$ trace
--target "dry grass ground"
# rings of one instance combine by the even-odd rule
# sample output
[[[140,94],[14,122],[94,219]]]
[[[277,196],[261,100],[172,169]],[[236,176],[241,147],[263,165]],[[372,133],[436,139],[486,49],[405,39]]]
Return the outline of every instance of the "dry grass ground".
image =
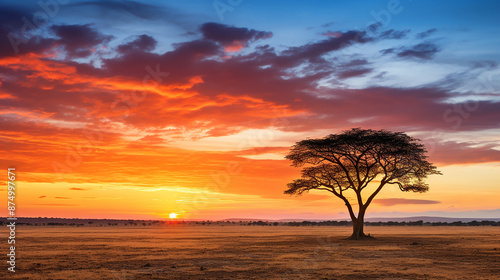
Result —
[[[350,228],[337,227],[235,226],[211,226],[129,227],[85,228],[53,227],[20,227],[17,231],[17,272],[8,274],[5,260],[0,279],[500,279],[500,227],[367,227],[365,232],[373,235],[377,239],[357,241],[344,240],[350,233]],[[2,237],[7,233],[2,229]]]

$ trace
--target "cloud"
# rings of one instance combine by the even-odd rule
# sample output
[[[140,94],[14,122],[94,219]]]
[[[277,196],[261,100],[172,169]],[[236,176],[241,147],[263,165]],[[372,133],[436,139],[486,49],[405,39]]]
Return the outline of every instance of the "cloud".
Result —
[[[333,22],[329,22],[321,25],[321,27],[322,27],[326,28],[331,26],[335,24],[335,22],[331,21]]]
[[[84,25],[55,25],[51,26],[51,30],[59,37],[58,44],[61,44],[68,53],[69,57],[79,58],[86,57],[92,54],[96,47],[99,45],[108,43],[114,36],[104,35],[92,28],[88,23]]]
[[[30,9],[21,9],[5,6],[0,6],[0,39],[0,58],[31,53],[41,53],[53,47],[56,41],[51,38],[45,38],[37,34],[38,28],[32,24],[26,24],[23,20],[23,18],[29,18],[32,14]]]
[[[362,44],[373,41],[374,39],[367,36],[365,32],[355,31],[348,31],[343,33],[338,37],[332,37],[318,42],[310,43],[296,47],[291,47],[281,53],[281,55],[276,59],[275,63],[279,63],[283,67],[293,67],[307,61],[314,63],[325,63],[326,61],[320,57],[326,54],[343,49],[355,44]]]
[[[201,25],[200,30],[204,38],[210,40],[220,43],[224,48],[228,52],[233,52],[238,51],[245,47],[248,47],[249,43],[259,40],[268,38],[272,37],[272,32],[258,31],[253,29],[243,28],[234,27],[222,24],[212,22]]]
[[[154,50],[157,44],[157,41],[152,37],[144,34],[139,36],[136,39],[131,42],[121,45],[120,44],[117,48],[120,53],[126,53],[142,51],[149,51],[147,52]]]
[[[435,28],[431,28],[433,29],[429,29],[423,32],[416,34],[416,38],[419,39],[423,39],[428,37],[438,31],[437,30],[436,28]]]
[[[46,196],[39,196],[38,198],[42,199],[40,198],[46,198]]]
[[[410,33],[410,30],[397,30],[392,29],[385,31],[380,33],[380,34],[378,37],[382,39],[401,39],[406,38],[407,34]]]
[[[430,155],[430,159],[434,162],[441,165],[464,164],[472,164],[494,162],[500,162],[500,150],[494,148],[498,147],[497,143],[486,144],[478,146],[477,143],[460,142],[462,143],[450,141],[443,141],[445,142],[431,143],[428,145],[432,149]]]
[[[348,61],[338,65],[334,68],[337,73],[337,77],[341,79],[341,80],[346,79],[353,77],[362,76],[373,71],[375,69],[367,66],[371,64],[365,59],[361,59],[355,58],[357,59],[348,60]]]
[[[380,52],[383,54],[390,54],[395,53],[398,57],[405,58],[413,58],[425,60],[431,60],[435,54],[440,51],[439,47],[433,43],[421,43],[410,47],[405,47],[393,48],[385,49]]]
[[[165,144],[165,143],[169,141],[167,141],[163,138],[157,135],[148,135],[139,139],[139,141],[153,145]]]
[[[396,198],[388,198],[386,199],[376,199],[375,198],[374,203],[384,206],[392,206],[402,204],[438,204],[442,202],[438,201],[430,200],[414,199]]]
[[[55,197],[53,198],[60,199],[72,199],[69,197]]]
[[[321,33],[321,35],[329,37],[337,37],[337,38],[342,36],[342,33],[338,31],[334,32],[330,31],[326,31],[328,32]]]
[[[342,63],[341,67],[346,68],[360,66],[365,66],[369,64],[371,64],[365,59],[353,59],[343,64]]]
[[[80,191],[85,191],[90,189],[81,188],[73,187],[69,189],[71,190]]]
[[[147,3],[143,3],[135,1],[128,1],[111,0],[107,1],[94,1],[72,2],[65,5],[65,9],[69,9],[73,8],[75,12],[82,14],[90,21],[107,21],[111,24],[125,24],[136,23],[146,21],[151,21],[160,24],[168,24],[176,26],[184,30],[189,32],[193,30],[195,26],[194,22],[198,22],[202,15],[190,13],[185,13],[173,6],[168,6],[164,3],[160,6]]]
[[[356,69],[343,71],[338,74],[338,77],[342,79],[345,79],[353,77],[362,76],[373,71],[373,69],[367,68],[364,68],[360,69]]]
[[[257,155],[269,153],[274,153],[283,154],[283,156],[290,151],[290,147],[282,147],[276,146],[278,147],[257,147],[249,149],[247,149],[235,152],[231,152],[231,154],[238,155]]]

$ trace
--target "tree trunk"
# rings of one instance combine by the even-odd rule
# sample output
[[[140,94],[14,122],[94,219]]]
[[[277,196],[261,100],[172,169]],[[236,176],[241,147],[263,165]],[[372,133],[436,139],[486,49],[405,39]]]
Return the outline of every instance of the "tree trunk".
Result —
[[[353,222],[353,232],[350,238],[348,239],[352,239],[356,240],[361,238],[365,236],[364,232],[363,231],[363,219],[358,217],[359,218],[354,221]]]
[[[364,234],[364,218],[365,210],[367,209],[361,209],[359,213],[357,218],[352,221],[353,223],[353,232],[350,238],[348,239],[356,240],[368,237],[370,237],[368,234],[368,236]]]

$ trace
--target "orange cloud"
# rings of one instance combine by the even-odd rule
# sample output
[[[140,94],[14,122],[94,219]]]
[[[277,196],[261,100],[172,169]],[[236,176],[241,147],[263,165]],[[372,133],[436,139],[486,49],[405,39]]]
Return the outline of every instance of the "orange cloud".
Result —
[[[245,46],[243,42],[237,41],[235,41],[230,44],[223,47],[226,52],[237,52],[244,48]]]

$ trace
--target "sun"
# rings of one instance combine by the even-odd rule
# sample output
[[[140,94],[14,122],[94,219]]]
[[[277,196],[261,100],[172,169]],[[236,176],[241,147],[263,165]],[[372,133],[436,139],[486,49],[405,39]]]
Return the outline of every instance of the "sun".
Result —
[[[174,219],[178,217],[176,216],[179,214],[174,213],[170,213],[169,216],[170,219]]]

